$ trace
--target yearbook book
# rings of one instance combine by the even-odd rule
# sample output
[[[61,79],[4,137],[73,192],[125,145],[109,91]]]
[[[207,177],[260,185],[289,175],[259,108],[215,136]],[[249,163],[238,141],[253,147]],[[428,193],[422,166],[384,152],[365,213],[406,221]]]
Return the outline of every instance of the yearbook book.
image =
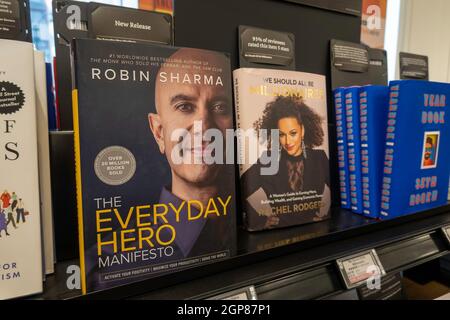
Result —
[[[325,76],[291,71],[243,68],[234,71],[236,119],[238,128],[238,159],[240,170],[241,197],[245,223],[248,230],[253,231],[285,227],[319,221],[329,218],[330,198],[329,157]]]
[[[365,216],[372,218],[378,218],[381,210],[381,198],[383,163],[385,144],[385,140],[387,125],[387,118],[389,103],[389,87],[385,86],[366,86],[361,88],[360,99],[360,121],[361,165],[362,187],[363,192],[362,199],[363,212]]]
[[[74,41],[74,69],[75,75],[74,114],[82,288],[84,293],[101,290],[228,258],[235,253],[236,210],[234,157],[226,157],[229,151],[234,152],[233,135],[232,85],[229,55],[198,49],[166,47],[143,44],[131,44],[87,39]]]
[[[25,296],[42,292],[42,278],[41,221],[40,212],[38,166],[38,153],[36,133],[36,109],[33,47],[31,43],[12,40],[0,40],[0,122],[1,126],[0,145],[0,300]]]
[[[350,187],[351,210],[355,213],[363,214],[362,199],[361,161],[360,138],[360,118],[359,99],[360,87],[353,87],[345,90],[346,119],[347,123],[347,133],[348,155],[348,164]]]
[[[348,166],[348,155],[347,132],[347,127],[345,101],[345,88],[337,88],[334,93],[334,98],[336,118],[337,145],[338,147],[338,161],[339,173],[340,187],[341,207],[345,209],[351,209],[350,186]]]
[[[431,209],[447,204],[450,166],[450,129],[447,117],[449,112],[450,92],[450,84],[414,80],[392,81],[390,87],[390,100],[385,152],[381,218],[387,219]]]

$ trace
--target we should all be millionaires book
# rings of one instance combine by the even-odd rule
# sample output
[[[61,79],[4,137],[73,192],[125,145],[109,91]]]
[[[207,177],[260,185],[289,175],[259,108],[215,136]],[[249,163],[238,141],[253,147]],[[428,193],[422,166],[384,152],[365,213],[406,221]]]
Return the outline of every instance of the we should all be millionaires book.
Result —
[[[381,218],[387,219],[431,209],[446,204],[449,183],[450,161],[450,130],[448,119],[450,96],[450,84],[411,80],[390,82],[390,96],[384,165]]]
[[[0,40],[0,149],[0,300],[25,296],[42,292],[42,281],[43,277],[42,266],[40,202],[39,193],[38,159],[34,65],[34,52],[32,43],[11,40]]]
[[[387,118],[389,106],[389,86],[363,86],[360,92],[360,131],[362,191],[363,189],[362,202],[363,212],[365,216],[372,218],[378,218],[381,210],[381,199],[382,179],[384,166],[383,163],[385,147],[385,141],[387,125]]]
[[[224,159],[228,151],[234,152],[233,142],[225,138],[227,133],[233,138],[232,82],[229,57],[225,54],[206,50],[111,42],[99,40],[75,40],[73,52],[74,56],[75,88],[73,92],[81,271],[83,293],[97,291],[228,258],[234,254],[236,240],[235,175],[234,156],[230,163]]]
[[[334,91],[334,99],[336,118],[337,148],[338,146],[338,160],[340,188],[341,207],[345,209],[351,209],[350,184],[348,166],[348,155],[347,132],[347,119],[346,115],[345,92],[345,88],[339,88]]]
[[[238,159],[240,170],[240,181],[242,204],[246,227],[250,232],[316,222],[329,218],[330,199],[329,158],[326,86],[325,76],[292,71],[242,68],[234,71],[236,120],[238,128]]]
[[[351,209],[354,213],[361,214],[363,213],[362,200],[362,188],[361,165],[360,133],[360,110],[359,101],[360,87],[350,87],[345,90],[345,99],[347,127],[348,160],[348,166],[350,186]]]

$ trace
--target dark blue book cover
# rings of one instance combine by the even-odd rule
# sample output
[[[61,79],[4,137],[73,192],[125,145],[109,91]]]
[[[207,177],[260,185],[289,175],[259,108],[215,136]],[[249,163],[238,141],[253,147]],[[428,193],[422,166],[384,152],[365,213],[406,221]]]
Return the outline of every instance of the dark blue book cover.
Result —
[[[57,119],[56,110],[55,99],[54,88],[53,75],[53,71],[51,63],[46,63],[46,65],[47,95],[48,99],[47,98],[48,104],[48,122],[49,130],[52,131],[57,130]]]
[[[345,101],[346,109],[347,131],[348,159],[348,164],[350,187],[351,210],[355,213],[359,214],[363,214],[362,199],[361,161],[360,144],[360,118],[359,99],[360,87],[352,87],[345,90]]]
[[[386,139],[387,117],[389,102],[389,87],[385,86],[366,86],[361,88],[360,99],[360,115],[361,163],[362,184],[363,196],[363,212],[365,216],[372,218],[378,218],[381,208],[382,171],[384,167],[383,163]]]
[[[348,156],[347,133],[347,127],[345,101],[345,88],[337,88],[334,93],[334,98],[336,117],[337,146],[338,148],[338,165],[339,171],[340,187],[341,207],[345,209],[351,209],[350,188],[350,184],[348,166]]]
[[[223,161],[229,144],[224,141],[227,132],[233,132],[232,86],[230,61],[227,54],[197,49],[166,47],[95,40],[75,40],[74,47],[75,88],[73,92],[79,226],[82,289],[84,293],[101,290],[229,258],[235,253],[236,233],[235,165]]]
[[[390,100],[385,152],[381,218],[387,219],[427,210],[447,204],[447,197],[450,167],[450,134],[448,118],[450,95],[450,84],[410,80],[396,81],[390,83]]]

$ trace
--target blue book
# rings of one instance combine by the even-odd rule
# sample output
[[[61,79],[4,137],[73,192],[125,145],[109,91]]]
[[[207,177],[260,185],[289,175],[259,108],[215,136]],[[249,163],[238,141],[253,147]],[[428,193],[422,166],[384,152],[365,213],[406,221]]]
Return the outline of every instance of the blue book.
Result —
[[[53,75],[53,71],[51,63],[46,63],[46,65],[47,95],[48,99],[47,98],[48,104],[48,122],[49,130],[52,131],[57,130],[57,119],[56,110],[55,99],[54,88]]]
[[[360,120],[359,99],[360,87],[353,87],[345,89],[346,118],[347,124],[348,165],[350,186],[351,209],[354,213],[363,214],[362,199],[361,161],[360,144]]]
[[[450,94],[450,84],[410,80],[405,81],[395,81],[390,83],[390,99],[384,168],[381,218],[387,219],[427,210],[447,204],[447,193],[449,181],[450,163],[450,129],[447,117],[449,112]]]
[[[387,125],[387,118],[389,103],[389,86],[366,86],[361,88],[360,97],[360,124],[361,156],[362,196],[362,203],[364,215],[371,218],[378,218],[381,210],[381,198],[383,162],[385,147],[385,140]]]
[[[334,97],[336,117],[337,145],[338,151],[338,159],[339,173],[340,185],[341,207],[345,209],[351,209],[350,194],[350,187],[348,167],[348,157],[347,134],[347,128],[345,106],[345,88],[337,88],[334,93]]]

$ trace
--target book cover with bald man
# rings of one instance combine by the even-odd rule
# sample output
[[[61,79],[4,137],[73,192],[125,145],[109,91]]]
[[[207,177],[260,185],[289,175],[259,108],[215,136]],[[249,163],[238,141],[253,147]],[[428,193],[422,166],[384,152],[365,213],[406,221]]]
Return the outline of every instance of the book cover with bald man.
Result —
[[[75,40],[73,50],[74,89],[73,93],[81,271],[82,275],[82,289],[84,293],[102,290],[226,259],[234,255],[236,239],[235,176],[233,138],[234,140],[230,62],[227,54],[203,50],[141,44],[128,44],[97,40]]]

